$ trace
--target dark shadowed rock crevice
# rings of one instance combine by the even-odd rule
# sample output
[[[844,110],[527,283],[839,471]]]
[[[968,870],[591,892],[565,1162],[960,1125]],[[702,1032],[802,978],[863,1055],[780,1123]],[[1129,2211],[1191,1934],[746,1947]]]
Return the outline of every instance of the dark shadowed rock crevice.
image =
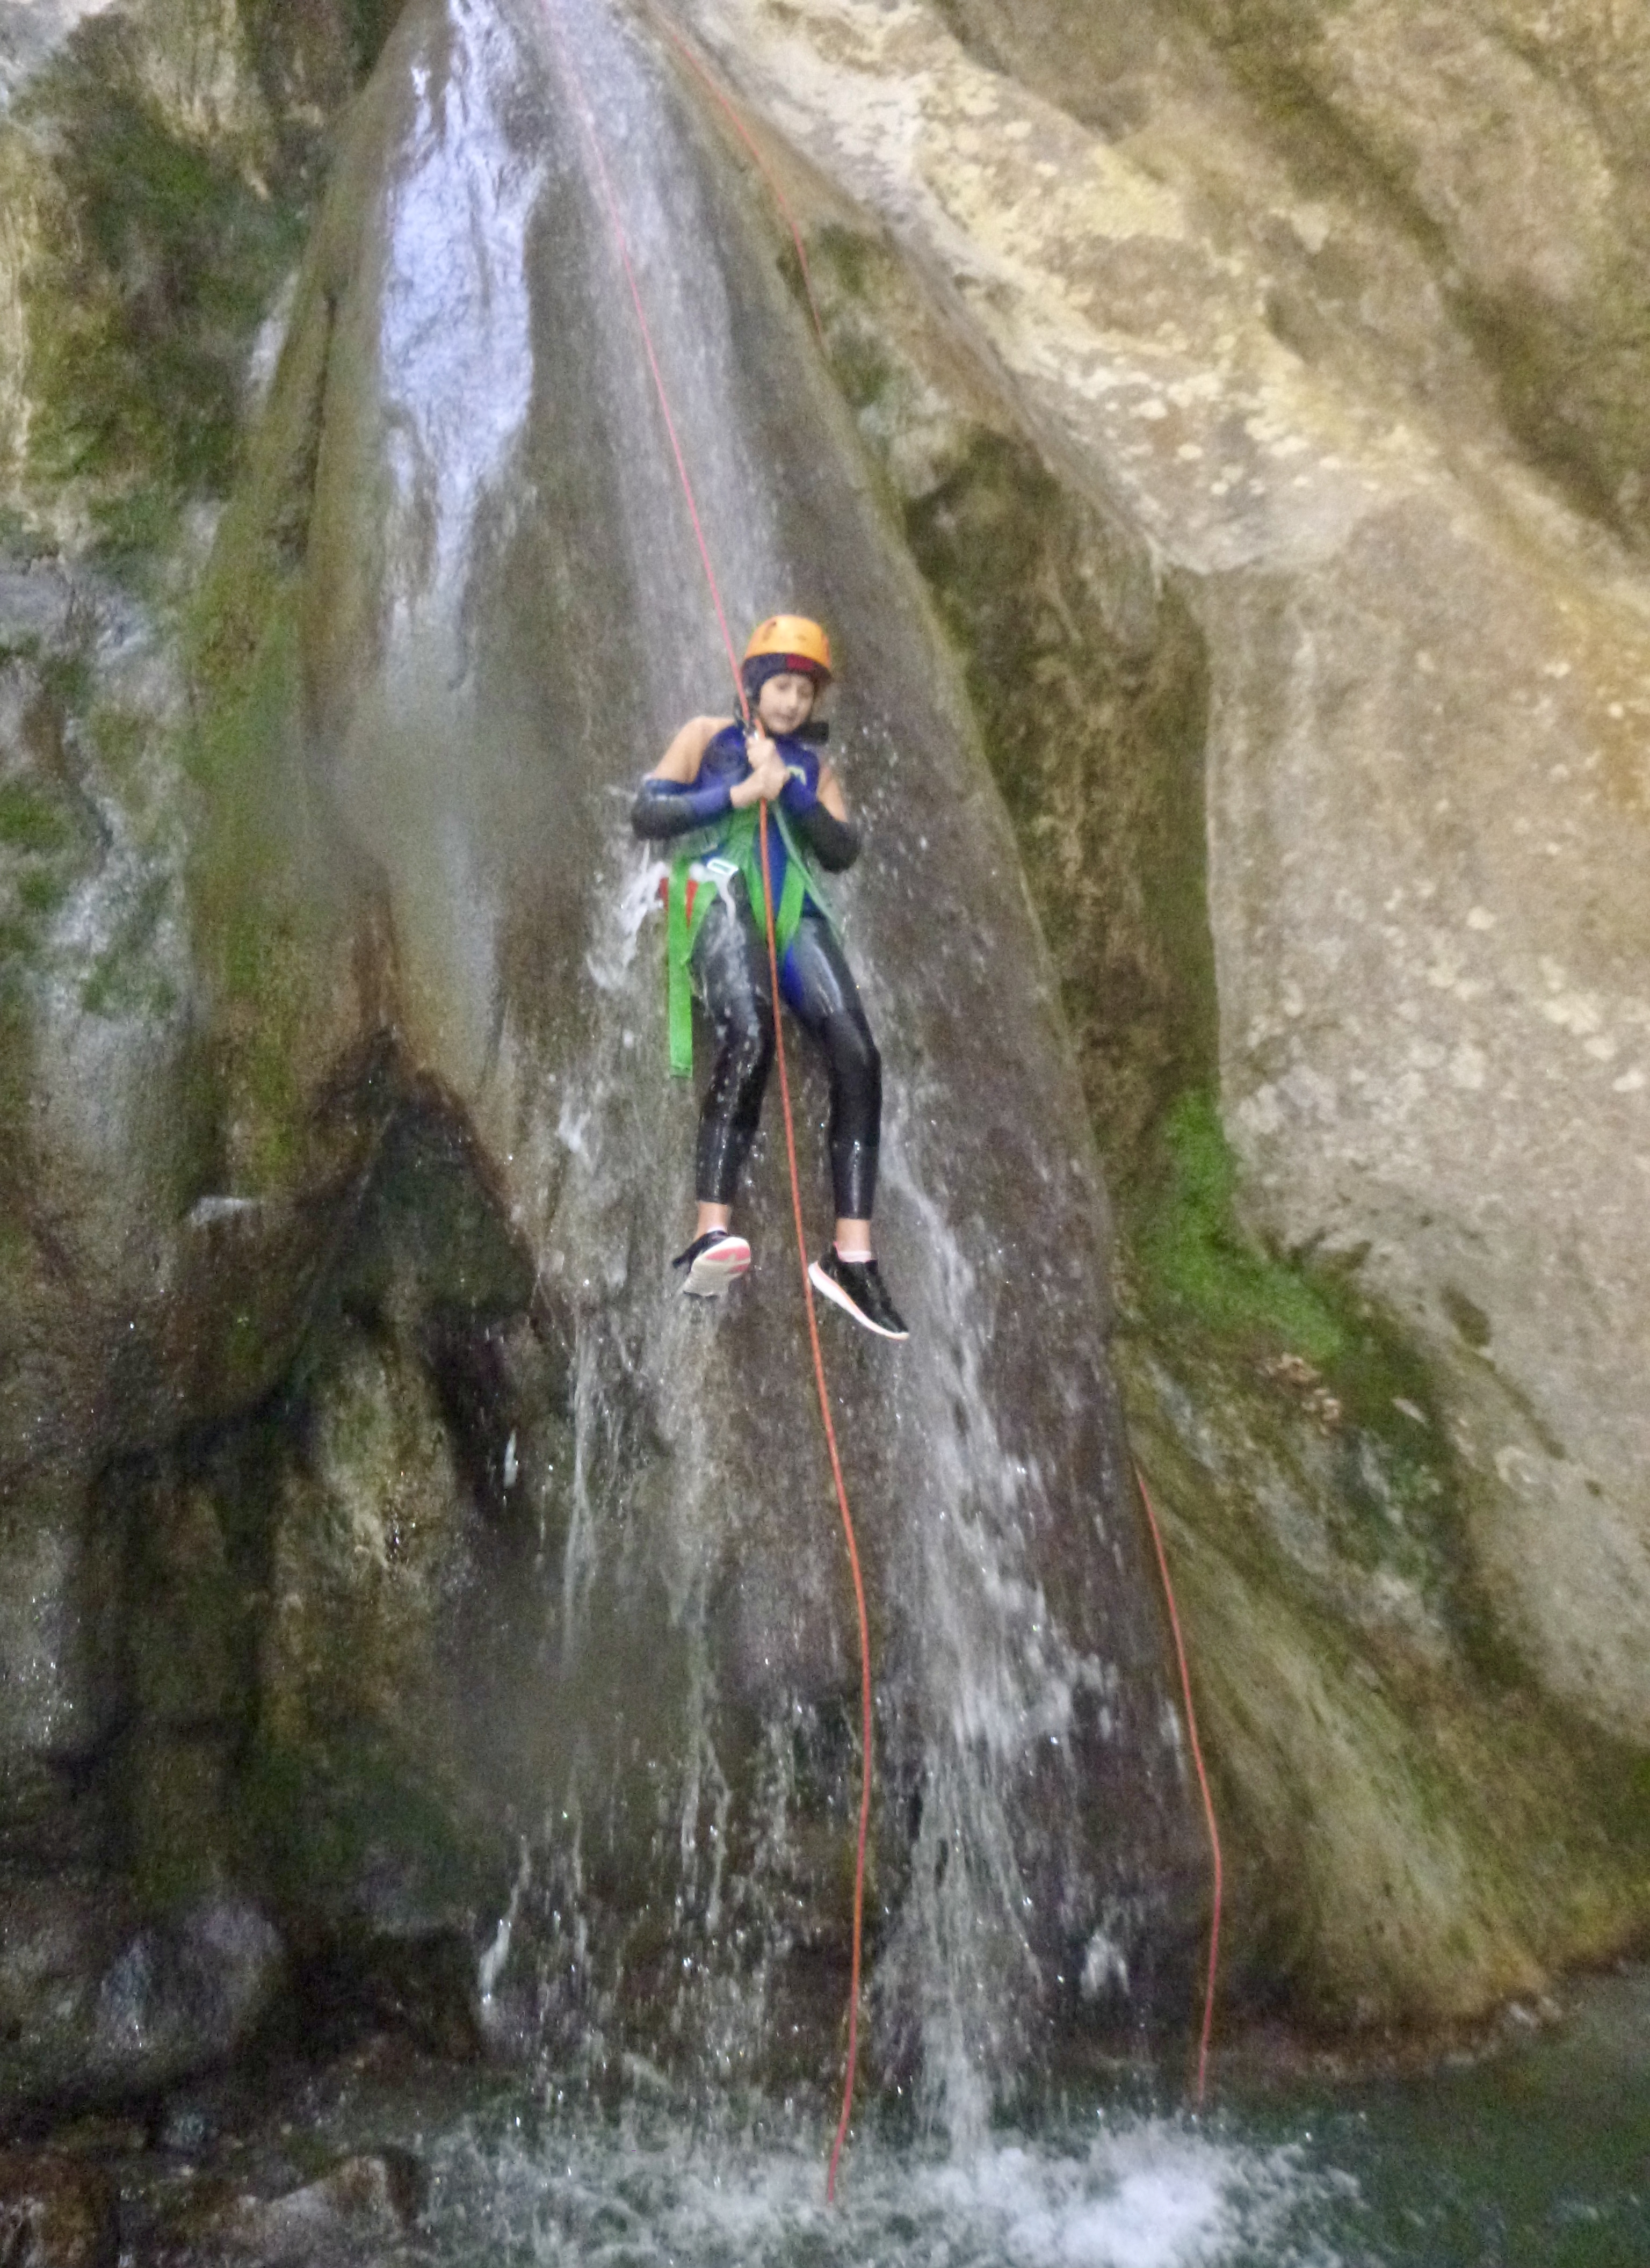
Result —
[[[391,1096],[383,1064],[372,1079],[381,1125],[371,1170],[311,1296],[289,1373],[257,1407],[109,1464],[92,1497],[84,1624],[100,1633],[95,1725],[34,1807],[8,1814],[4,2070],[13,2096],[102,2100],[146,2095],[232,2052],[272,2020],[321,2040],[387,2023],[453,2054],[476,2046],[475,1943],[514,1862],[510,1811],[519,1760],[491,1703],[505,1662],[530,1663],[539,1633],[508,1605],[546,1543],[548,1511],[536,1489],[565,1393],[549,1314],[534,1308],[532,1266],[500,1212],[492,1179],[452,1108],[416,1084]]]

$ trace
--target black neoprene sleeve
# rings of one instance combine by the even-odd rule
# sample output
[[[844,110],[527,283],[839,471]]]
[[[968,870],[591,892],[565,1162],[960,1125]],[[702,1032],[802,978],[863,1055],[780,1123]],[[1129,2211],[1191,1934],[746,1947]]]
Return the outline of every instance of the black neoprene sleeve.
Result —
[[[697,786],[651,778],[644,782],[631,810],[632,832],[645,840],[665,840],[697,830],[725,816],[732,808],[730,786],[725,780]]]
[[[792,830],[826,873],[839,873],[850,868],[860,854],[861,840],[858,830],[851,822],[839,821],[816,799],[799,811],[786,811]]]

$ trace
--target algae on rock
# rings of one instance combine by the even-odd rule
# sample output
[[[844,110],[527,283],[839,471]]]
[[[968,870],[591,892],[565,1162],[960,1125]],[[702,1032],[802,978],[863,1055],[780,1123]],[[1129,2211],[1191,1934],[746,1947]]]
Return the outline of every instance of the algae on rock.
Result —
[[[246,1824],[248,1746],[256,1734],[259,1487],[228,1503],[201,1475],[214,1428],[268,1427],[271,1397],[304,1341],[362,1197],[348,1182],[267,1208],[236,1178],[235,1106],[209,999],[218,969],[203,966],[200,821],[214,784],[187,755],[205,707],[189,588],[239,462],[254,387],[248,364],[301,244],[336,116],[396,11],[365,4],[292,11],[154,0],[63,25],[0,122],[6,212],[0,244],[0,1765],[6,1904],[4,2080],[15,2096],[139,2090],[233,2049],[286,1987],[290,1970],[270,1920],[269,1855]],[[360,1167],[407,1096],[363,1107],[357,1081],[328,1153]],[[254,741],[287,713],[267,696]]]

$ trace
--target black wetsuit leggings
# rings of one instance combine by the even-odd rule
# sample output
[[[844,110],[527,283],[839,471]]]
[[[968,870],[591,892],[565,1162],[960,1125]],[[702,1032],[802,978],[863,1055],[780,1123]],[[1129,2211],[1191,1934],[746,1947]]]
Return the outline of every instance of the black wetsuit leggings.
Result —
[[[697,1147],[696,1195],[700,1203],[731,1204],[756,1129],[774,1049],[773,1013],[767,947],[739,878],[731,884],[733,904],[720,899],[706,915],[691,963],[695,987],[714,1025],[717,1044],[714,1069],[702,1109]],[[829,924],[811,908],[805,911],[780,967],[781,997],[807,1032],[825,1051],[830,1082],[829,1147],[836,1217],[865,1220],[873,1212],[878,1167],[881,1095],[880,1059],[851,972]]]

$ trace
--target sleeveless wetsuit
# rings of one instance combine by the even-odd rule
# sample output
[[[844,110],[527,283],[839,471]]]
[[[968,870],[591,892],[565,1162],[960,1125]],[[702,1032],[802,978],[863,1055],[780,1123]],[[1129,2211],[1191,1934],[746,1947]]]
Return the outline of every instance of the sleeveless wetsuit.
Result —
[[[780,961],[780,997],[826,1057],[830,1083],[829,1145],[836,1216],[869,1219],[875,1200],[881,1099],[880,1057],[852,977],[811,873],[810,859],[827,871],[843,871],[859,853],[858,830],[833,817],[817,799],[820,758],[807,744],[784,736],[775,743],[791,777],[777,802],[792,840],[802,852],[802,908]],[[691,979],[716,1033],[716,1057],[700,1117],[695,1192],[700,1203],[731,1204],[757,1126],[775,1042],[764,924],[757,918],[742,872],[733,873],[705,913],[690,955]],[[693,785],[646,781],[631,815],[636,833],[656,842],[691,835],[696,855],[708,860],[726,849],[740,819],[727,798],[749,769],[742,728],[733,725],[710,741]],[[784,899],[789,855],[780,827],[768,830],[775,907]]]

